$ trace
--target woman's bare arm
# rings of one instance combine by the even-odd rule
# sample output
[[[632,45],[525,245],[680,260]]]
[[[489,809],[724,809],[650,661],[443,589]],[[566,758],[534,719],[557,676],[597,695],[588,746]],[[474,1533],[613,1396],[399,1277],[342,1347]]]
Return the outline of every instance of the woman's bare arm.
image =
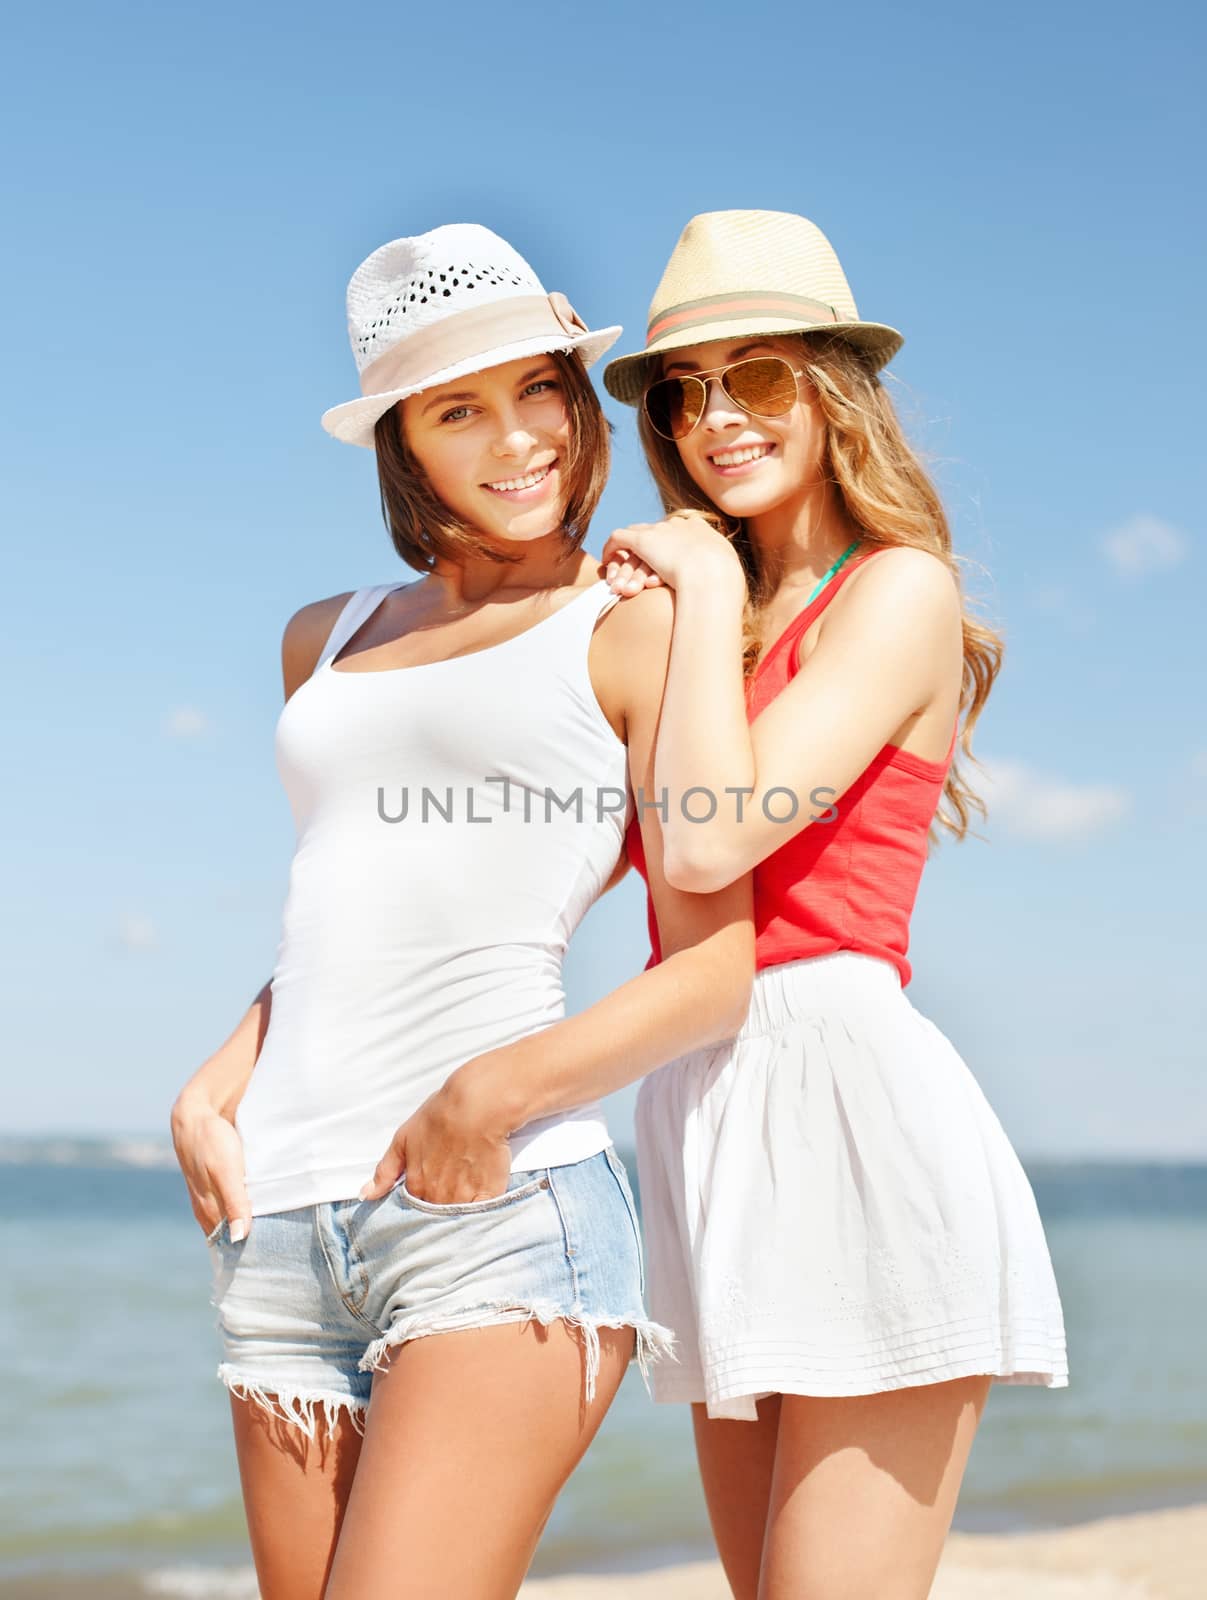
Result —
[[[255,1066],[271,1014],[271,981],[264,984],[231,1034],[182,1087],[173,1106],[172,1119],[174,1124],[198,1108],[212,1111],[232,1122]]]
[[[963,666],[963,633],[959,587],[946,564],[926,550],[897,548],[880,551],[855,575],[830,613],[808,662],[750,725],[740,660],[745,580],[729,543],[700,519],[670,520],[623,529],[609,539],[641,555],[676,591],[676,621],[665,694],[665,728],[657,749],[657,782],[669,799],[666,841],[668,875],[681,889],[707,893],[740,878],[814,822],[831,821],[846,792],[907,718],[959,687]]]
[[[186,1182],[195,1216],[207,1235],[225,1215],[234,1229],[241,1221],[245,1235],[251,1219],[245,1186],[241,1145],[234,1127],[236,1112],[256,1065],[271,1016],[271,980],[263,985],[228,1038],[193,1074],[178,1093],[171,1110],[170,1127],[177,1158]],[[287,623],[282,642],[282,667],[285,701],[311,674],[332,626],[350,595],[344,594],[303,607]]]

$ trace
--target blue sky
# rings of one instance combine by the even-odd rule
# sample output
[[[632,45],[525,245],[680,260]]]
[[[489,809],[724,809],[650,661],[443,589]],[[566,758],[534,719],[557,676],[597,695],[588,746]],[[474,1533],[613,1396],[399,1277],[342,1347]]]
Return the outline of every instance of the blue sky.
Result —
[[[624,323],[619,352],[641,346],[648,300],[682,225],[697,211],[746,206],[799,211],[821,224],[839,251],[862,313],[907,333],[892,372],[909,429],[939,478],[979,610],[1007,633],[1006,665],[975,738],[995,804],[982,840],[943,846],[928,865],[915,915],[910,996],[958,1044],[1023,1155],[1201,1155],[1207,1143],[1203,914],[1207,733],[1204,728],[1202,358],[1202,11],[1189,5],[815,8],[484,6],[343,10],[311,5],[85,6],[68,1],[48,12],[9,8],[0,36],[6,249],[0,261],[6,557],[7,906],[0,938],[8,1077],[2,1126],[25,1132],[163,1132],[174,1089],[226,1034],[272,967],[294,832],[272,760],[282,625],[302,602],[402,574],[379,519],[372,455],[328,439],[318,414],[358,391],[342,313],[347,276],[379,242],[450,221],[481,221],[507,236],[592,324]],[[633,879],[589,914],[568,963],[574,1008],[640,969],[647,953],[640,887]],[[587,546],[655,509],[627,410],[606,402],[618,428],[615,472]],[[616,1103],[615,1133],[628,1138],[631,1094]]]

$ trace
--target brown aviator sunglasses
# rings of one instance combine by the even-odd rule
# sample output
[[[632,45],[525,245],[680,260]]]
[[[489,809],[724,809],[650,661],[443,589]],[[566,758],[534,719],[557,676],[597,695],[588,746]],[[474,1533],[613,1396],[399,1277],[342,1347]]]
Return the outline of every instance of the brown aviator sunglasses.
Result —
[[[796,402],[798,370],[781,357],[753,357],[703,372],[659,379],[644,392],[643,407],[651,426],[662,436],[673,441],[681,440],[692,432],[704,414],[707,405],[708,381],[717,379],[726,395],[736,406],[752,415],[774,417],[785,415]]]

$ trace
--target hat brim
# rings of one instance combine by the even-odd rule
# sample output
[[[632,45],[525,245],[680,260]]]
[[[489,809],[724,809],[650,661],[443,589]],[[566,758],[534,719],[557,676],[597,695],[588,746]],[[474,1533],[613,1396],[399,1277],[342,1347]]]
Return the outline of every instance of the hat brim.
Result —
[[[540,336],[498,347],[483,356],[475,357],[441,370],[424,379],[422,384],[363,397],[332,407],[320,417],[323,429],[340,441],[369,448],[374,448],[374,428],[378,419],[400,400],[484,370],[530,356],[561,351],[577,351],[586,367],[590,367],[612,347],[624,329],[618,325],[561,340]]]
[[[623,404],[638,406],[645,390],[656,374],[658,360],[669,351],[699,344],[733,340],[744,336],[815,332],[839,335],[872,358],[875,370],[879,370],[901,349],[905,341],[901,333],[887,325],[862,321],[810,323],[765,316],[730,320],[724,323],[686,329],[669,335],[654,348],[621,357],[609,362],[603,373],[604,385],[611,396]]]

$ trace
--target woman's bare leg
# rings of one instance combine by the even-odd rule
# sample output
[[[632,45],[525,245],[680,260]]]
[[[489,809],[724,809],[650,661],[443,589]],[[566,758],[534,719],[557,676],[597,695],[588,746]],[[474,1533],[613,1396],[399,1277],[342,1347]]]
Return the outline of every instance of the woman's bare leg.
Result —
[[[365,1439],[327,1587],[326,1600],[477,1600],[514,1600],[556,1497],[593,1438],[619,1386],[634,1348],[633,1329],[600,1330],[600,1365],[593,1402],[585,1403],[584,1356],[579,1334],[558,1320],[545,1329],[535,1322],[508,1324],[415,1338],[392,1352],[389,1366],[375,1374]]]
[[[758,1421],[709,1420],[705,1404],[692,1404],[697,1456],[714,1539],[735,1600],[757,1600],[765,1528],[769,1513],[781,1401],[778,1395],[757,1403]]]
[[[968,1457],[991,1382],[989,1376],[973,1376],[948,1382],[838,1399],[783,1395],[759,1600],[926,1600],[942,1554]]]
[[[260,1405],[230,1394],[237,1453],[250,1541],[262,1600],[322,1600],[363,1440],[345,1408],[340,1408],[334,1428],[328,1433],[319,1407],[314,1441],[297,1425],[271,1416]]]

